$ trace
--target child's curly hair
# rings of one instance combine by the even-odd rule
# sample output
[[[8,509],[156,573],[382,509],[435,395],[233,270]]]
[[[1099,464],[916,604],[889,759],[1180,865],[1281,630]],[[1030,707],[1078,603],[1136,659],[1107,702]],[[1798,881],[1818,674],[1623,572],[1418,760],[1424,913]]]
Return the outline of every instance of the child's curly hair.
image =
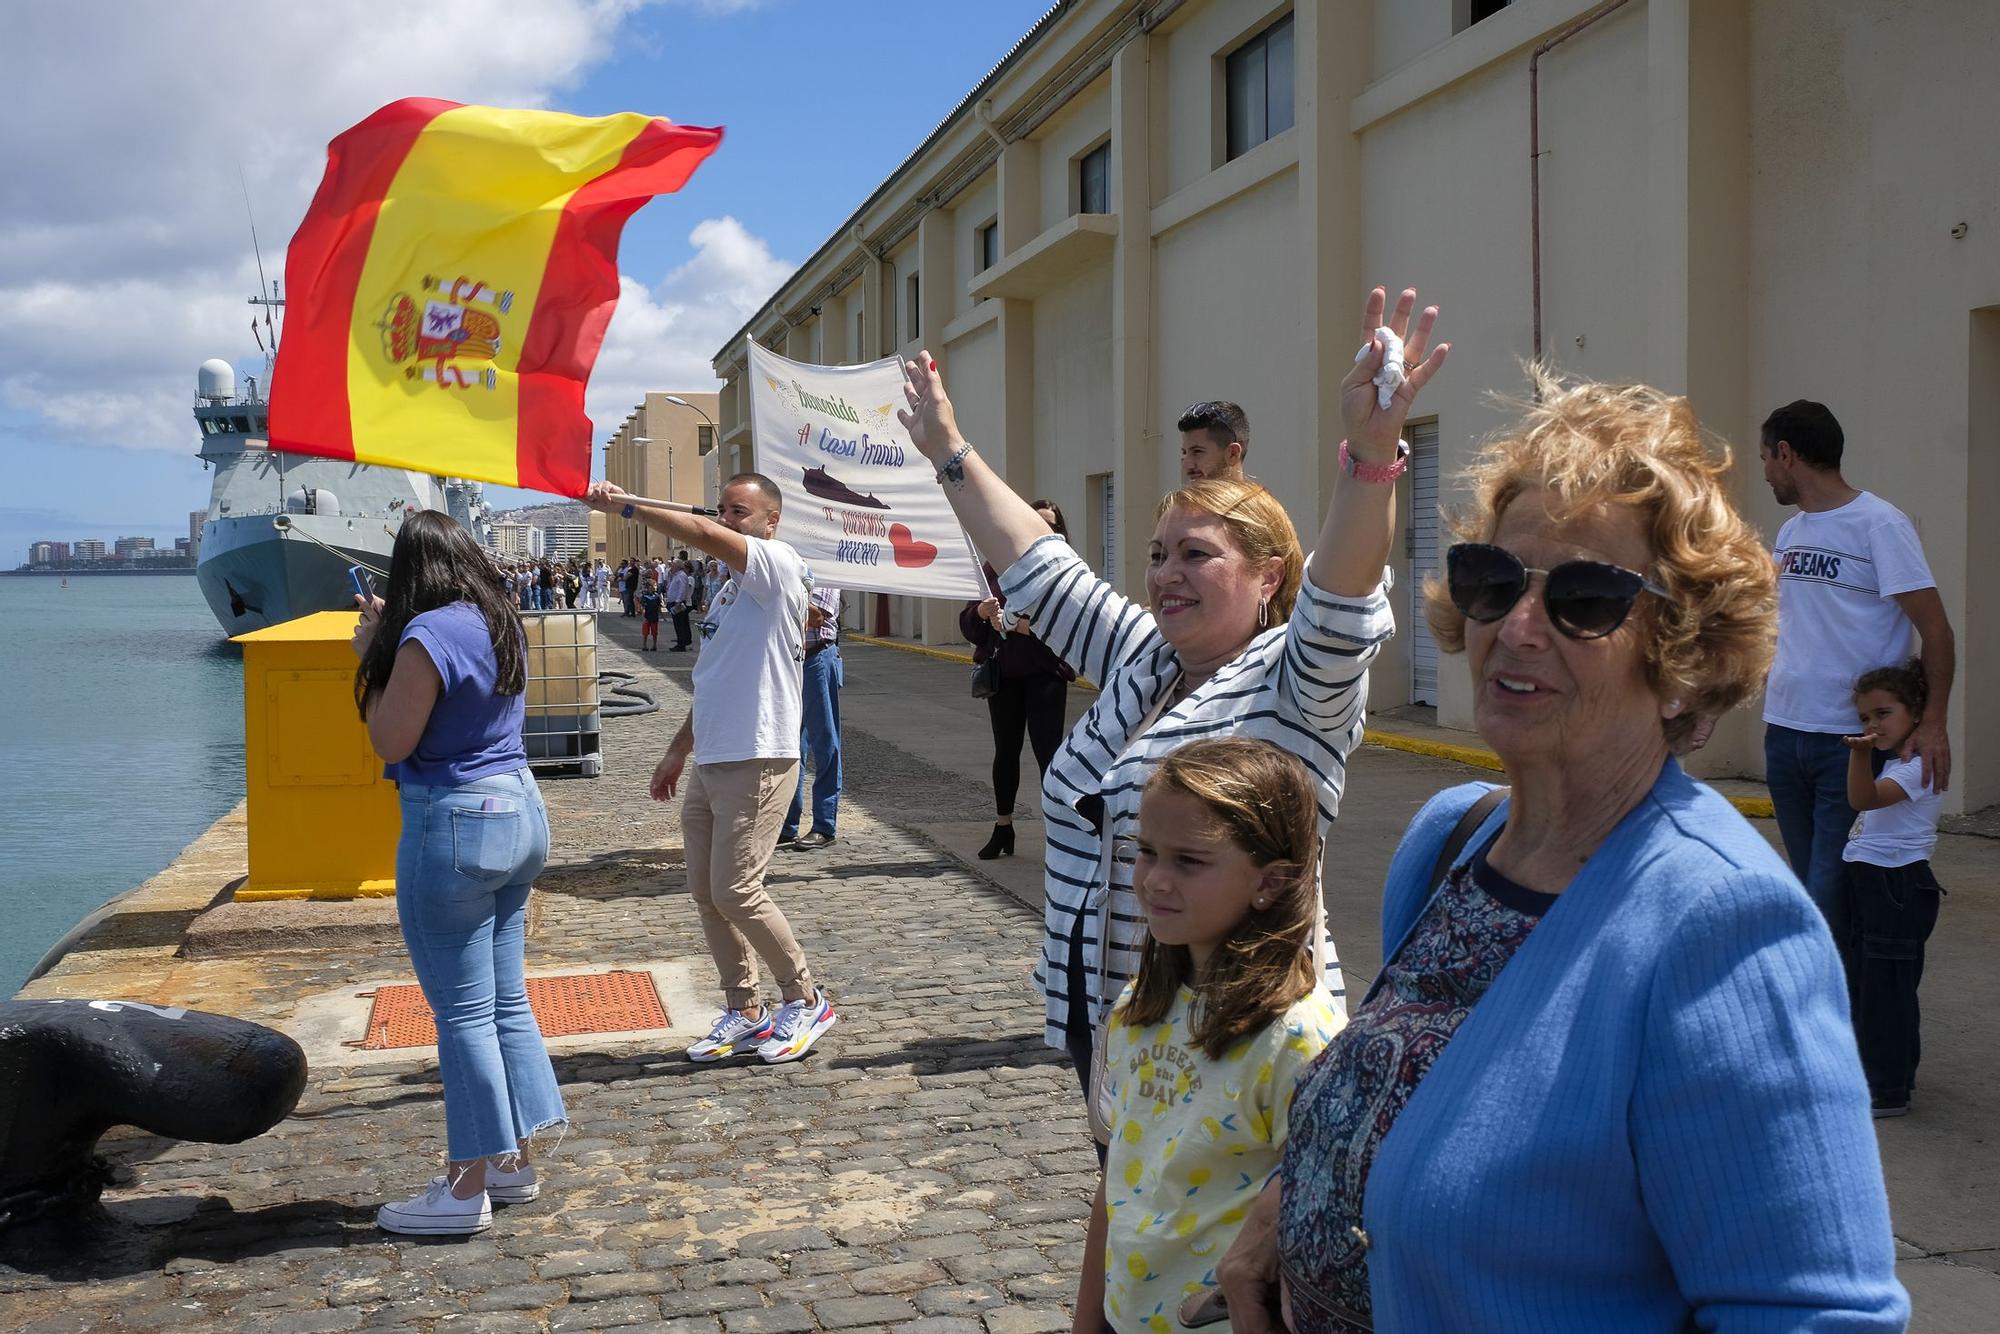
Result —
[[[1914,658],[1905,664],[1875,668],[1862,674],[1855,682],[1852,693],[1857,700],[1864,693],[1875,691],[1887,692],[1905,707],[1913,719],[1921,719],[1927,704],[1928,680],[1920,658]]]

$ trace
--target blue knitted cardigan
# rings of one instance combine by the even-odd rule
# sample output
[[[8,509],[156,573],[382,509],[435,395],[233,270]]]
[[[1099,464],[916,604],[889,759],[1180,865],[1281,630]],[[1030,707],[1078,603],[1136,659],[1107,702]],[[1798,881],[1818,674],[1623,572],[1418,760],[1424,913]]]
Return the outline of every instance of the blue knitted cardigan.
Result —
[[[1727,801],[1668,761],[1653,789],[1600,846],[1470,1014],[1379,1147],[1363,1207],[1378,1330],[1892,1330],[1908,1322],[1908,1297],[1896,1278],[1887,1198],[1839,960],[1824,922],[1789,869]],[[1448,833],[1488,785],[1474,783],[1439,794],[1418,815],[1389,868],[1382,940],[1400,943],[1415,925],[1434,888],[1425,882]],[[1468,844],[1468,857],[1506,820],[1504,804]]]

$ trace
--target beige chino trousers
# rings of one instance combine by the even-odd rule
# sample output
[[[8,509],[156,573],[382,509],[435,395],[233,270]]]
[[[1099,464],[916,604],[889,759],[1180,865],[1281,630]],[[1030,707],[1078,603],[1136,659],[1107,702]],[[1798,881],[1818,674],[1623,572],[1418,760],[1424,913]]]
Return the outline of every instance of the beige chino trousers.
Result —
[[[787,1001],[810,998],[815,992],[806,958],[782,912],[766,892],[764,881],[797,780],[798,759],[752,759],[692,766],[682,816],[689,885],[729,1008],[743,1010],[760,1004],[758,958],[762,957]]]

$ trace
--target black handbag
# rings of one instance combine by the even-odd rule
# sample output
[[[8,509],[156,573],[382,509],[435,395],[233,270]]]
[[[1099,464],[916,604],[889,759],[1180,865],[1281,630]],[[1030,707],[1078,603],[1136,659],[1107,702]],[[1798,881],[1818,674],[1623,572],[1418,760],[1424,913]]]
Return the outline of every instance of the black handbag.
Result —
[[[971,673],[970,694],[975,699],[990,699],[999,693],[1000,679],[998,653],[975,665]]]

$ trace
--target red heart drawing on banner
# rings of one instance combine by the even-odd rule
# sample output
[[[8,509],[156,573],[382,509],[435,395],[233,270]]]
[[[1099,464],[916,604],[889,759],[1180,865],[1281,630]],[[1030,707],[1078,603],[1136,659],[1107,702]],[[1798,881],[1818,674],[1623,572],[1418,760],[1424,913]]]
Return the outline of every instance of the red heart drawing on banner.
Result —
[[[926,567],[934,561],[939,551],[935,545],[916,539],[910,528],[902,523],[891,524],[889,535],[896,564],[901,568],[918,569]]]

